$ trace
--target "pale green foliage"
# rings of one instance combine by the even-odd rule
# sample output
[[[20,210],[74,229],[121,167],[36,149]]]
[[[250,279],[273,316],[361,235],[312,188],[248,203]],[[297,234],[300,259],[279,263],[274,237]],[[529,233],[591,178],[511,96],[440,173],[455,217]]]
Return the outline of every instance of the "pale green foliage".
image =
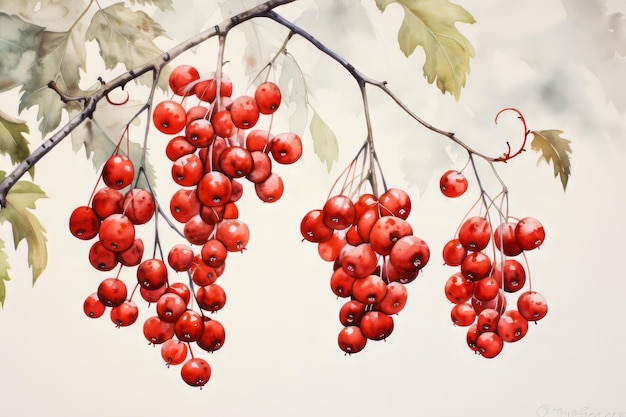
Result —
[[[0,154],[8,155],[11,159],[12,163],[16,164],[27,158],[30,153],[28,143],[24,135],[30,132],[29,128],[25,121],[16,119],[6,114],[0,109]]]
[[[475,55],[474,48],[466,37],[461,34],[455,26],[456,22],[471,23],[475,22],[474,18],[463,8],[446,0],[376,0],[377,5],[382,12],[390,3],[396,3],[404,9],[404,18],[398,34],[398,39],[401,50],[407,56],[411,55],[417,46],[421,46],[425,53],[424,75],[429,83],[436,82],[437,87],[444,93],[451,93],[458,101],[462,89],[466,82],[466,77],[470,70],[469,60]]]
[[[544,161],[549,164],[552,164],[555,178],[559,176],[561,182],[564,190],[566,190],[568,180],[571,174],[571,165],[569,156],[572,152],[570,145],[571,141],[561,137],[562,131],[558,130],[543,130],[530,132],[534,135],[531,144],[531,149],[541,154],[537,163]]]
[[[449,167],[453,162],[450,154],[447,148],[447,144],[445,140],[441,140],[429,141],[426,146],[420,146],[417,151],[414,145],[415,141],[425,141],[425,137],[415,137],[411,136],[403,141],[404,146],[400,149],[410,149],[415,151],[409,152],[403,152],[401,158],[401,164],[402,170],[405,174],[404,178],[410,186],[415,186],[420,194],[423,195],[434,176],[443,172],[441,167]]]
[[[72,132],[71,137],[73,149],[77,152],[83,147],[87,158],[92,160],[95,169],[99,169],[113,153],[120,140],[120,132],[128,122],[131,115],[139,111],[143,104],[137,101],[132,100],[122,106],[115,106],[105,102],[99,103],[98,110],[91,119],[87,119]],[[139,166],[143,147],[138,143],[131,141],[129,148],[129,157],[135,166]],[[151,183],[155,183],[156,176],[154,168],[146,159],[146,172]],[[119,148],[121,153],[126,155],[126,145]],[[145,188],[143,177],[138,186]],[[72,111],[69,116],[74,116]],[[138,170],[135,173],[137,179]]]
[[[141,5],[145,5],[149,4],[153,5],[157,7],[161,10],[163,11],[174,10],[172,3],[172,0],[130,0],[133,5],[137,3]]]
[[[308,94],[306,84],[302,72],[292,55],[287,55],[281,60],[282,70],[278,82],[279,87],[282,93],[283,101],[289,106],[295,106],[296,110],[291,115],[289,119],[289,125],[292,132],[302,136],[308,120]]]
[[[42,27],[27,23],[17,17],[0,12],[0,56],[3,56],[0,60],[0,92],[9,90],[26,82],[29,76],[28,72],[35,59],[36,52],[39,44],[39,37],[43,29]]]
[[[14,245],[16,249],[21,241],[25,239],[28,247],[28,262],[32,270],[33,283],[37,280],[47,265],[47,240],[45,236],[45,230],[37,218],[29,209],[35,209],[35,201],[41,198],[46,198],[46,196],[39,186],[31,182],[22,180],[16,183],[14,187],[8,193],[6,207],[0,210],[0,223],[8,222],[12,225]],[[0,180],[5,178],[6,173],[0,170]]]
[[[121,63],[129,70],[150,61],[160,56],[163,52],[154,42],[155,37],[166,36],[161,26],[148,15],[141,11],[134,11],[125,6],[124,3],[116,3],[106,8],[99,10],[93,17],[87,30],[85,40],[89,41],[96,40],[99,46],[101,55],[107,69],[112,69]],[[167,73],[163,73],[159,81],[162,88],[167,88]]]
[[[4,241],[0,238],[0,306],[3,307],[6,295],[6,291],[5,282],[10,280],[8,273],[10,266],[8,262],[8,255],[4,252],[5,245]]]
[[[79,69],[86,70],[86,53],[84,39],[78,32],[82,26],[79,22],[74,29],[68,32],[54,32],[44,31],[40,33],[39,41],[40,41],[35,60],[30,70],[30,77],[22,87],[22,95],[19,108],[20,111],[38,105],[38,112],[37,117],[40,122],[39,129],[44,136],[58,127],[61,120],[62,111],[66,106],[61,100],[55,91],[47,87],[49,81],[54,81],[61,89],[69,94],[75,94],[80,91],[78,86],[80,80]]]
[[[310,123],[310,131],[313,139],[314,151],[321,161],[326,163],[329,173],[332,167],[332,164],[338,160],[339,148],[337,138],[336,136],[326,123],[322,120],[318,113],[314,111],[312,119]]]

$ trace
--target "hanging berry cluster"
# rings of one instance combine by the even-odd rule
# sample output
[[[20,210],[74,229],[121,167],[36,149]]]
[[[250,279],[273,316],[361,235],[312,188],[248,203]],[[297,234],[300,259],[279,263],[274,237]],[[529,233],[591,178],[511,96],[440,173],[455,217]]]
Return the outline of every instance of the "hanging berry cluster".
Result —
[[[333,263],[333,271],[330,278],[330,288],[336,297],[346,299],[339,312],[339,321],[343,326],[338,335],[338,347],[347,354],[354,354],[364,349],[368,340],[385,340],[394,330],[394,316],[405,307],[408,295],[406,285],[415,280],[430,258],[430,251],[426,241],[413,234],[413,228],[407,220],[411,212],[412,204],[407,192],[399,188],[387,188],[379,195],[375,192],[364,192],[364,184],[372,184],[372,190],[377,190],[377,179],[372,168],[369,174],[354,172],[359,159],[372,144],[367,142],[334,185],[343,179],[345,183],[337,193],[332,190],[322,208],[312,210],[305,214],[301,222],[301,234],[306,241],[317,243],[319,256],[324,260]]]
[[[181,64],[170,73],[169,86],[181,100],[170,99],[159,102],[152,112],[153,125],[162,133],[173,136],[165,147],[166,156],[172,161],[171,178],[180,187],[170,198],[169,215],[159,206],[142,166],[138,170],[148,183],[147,189],[138,188],[135,166],[120,149],[120,144],[105,164],[88,204],[75,209],[69,220],[70,233],[82,240],[95,240],[89,251],[89,262],[97,271],[110,271],[121,265],[117,273],[102,280],[96,291],[88,296],[84,303],[84,313],[91,318],[102,317],[108,307],[110,318],[117,327],[130,326],[138,320],[139,310],[133,298],[136,289],[149,306],[155,304],[155,314],[144,321],[143,332],[150,345],[161,345],[161,356],[168,366],[182,364],[181,377],[189,385],[203,387],[211,377],[211,367],[206,360],[194,355],[192,344],[207,352],[219,351],[225,341],[225,330],[221,323],[206,314],[220,311],[226,304],[226,292],[216,281],[224,272],[228,253],[245,251],[250,237],[248,226],[239,219],[237,203],[244,191],[242,179],[250,180],[259,199],[272,204],[282,197],[284,186],[281,177],[273,169],[273,163],[286,165],[294,163],[302,156],[302,141],[297,135],[289,132],[274,134],[266,129],[253,129],[263,114],[271,118],[281,104],[281,91],[272,81],[260,82],[253,96],[242,95],[232,100],[233,85],[225,73],[217,81],[214,72],[202,78],[196,68]],[[172,245],[165,258],[158,233],[159,215],[186,241]],[[136,226],[145,224],[155,218],[154,252],[150,259],[144,259],[144,241],[136,236]],[[134,290],[129,294],[126,282],[121,278],[122,267],[136,267]],[[176,273],[187,274],[187,280],[176,281]],[[197,105],[187,105],[193,98],[197,100]]]
[[[529,321],[537,322],[547,315],[548,306],[545,298],[540,293],[533,291],[526,267],[516,258],[520,255],[526,261],[525,253],[541,246],[545,239],[545,231],[540,221],[532,217],[516,219],[495,205],[498,198],[507,205],[506,189],[495,199],[489,200],[479,180],[481,191],[480,200],[483,204],[484,212],[464,219],[454,237],[445,244],[442,251],[444,264],[461,269],[448,278],[444,286],[445,296],[453,305],[450,316],[454,325],[468,328],[465,341],[471,350],[485,358],[493,358],[500,354],[505,343],[517,342],[527,334]],[[462,170],[448,170],[440,177],[440,189],[443,195],[449,198],[458,198],[468,190],[468,182]],[[509,298],[515,293],[519,294],[515,309],[507,309],[507,293]],[[491,211],[495,211],[499,220],[497,227],[493,227]],[[470,159],[475,170],[474,160]]]

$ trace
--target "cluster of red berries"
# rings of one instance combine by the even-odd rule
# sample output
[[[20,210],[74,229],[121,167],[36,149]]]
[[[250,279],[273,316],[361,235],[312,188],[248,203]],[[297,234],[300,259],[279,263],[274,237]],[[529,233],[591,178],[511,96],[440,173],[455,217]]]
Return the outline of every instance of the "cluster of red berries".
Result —
[[[334,195],[327,200],[322,208],[309,211],[301,220],[301,233],[304,239],[318,244],[318,253],[323,260],[333,263],[333,272],[330,279],[330,288],[337,297],[348,299],[340,309],[339,319],[343,327],[338,336],[338,346],[347,354],[357,353],[364,349],[368,340],[385,340],[394,330],[393,316],[405,307],[408,294],[405,285],[415,280],[430,258],[429,248],[425,241],[413,234],[413,228],[407,220],[411,210],[411,200],[406,192],[397,188],[390,188],[377,198],[374,194],[364,193],[354,200],[343,194]]]
[[[547,313],[548,306],[544,297],[530,288],[523,292],[519,292],[526,286],[527,278],[526,268],[515,257],[540,246],[545,240],[545,231],[542,225],[537,219],[530,217],[502,222],[494,229],[486,216],[475,216],[466,219],[461,225],[456,237],[445,244],[442,253],[446,265],[460,267],[460,271],[449,277],[445,284],[445,294],[448,300],[454,304],[451,311],[451,320],[456,326],[468,327],[466,341],[471,350],[486,358],[493,358],[501,352],[505,343],[513,343],[523,338],[528,330],[528,322],[541,320]],[[461,172],[450,170],[441,177],[440,184],[442,193],[448,197],[455,198],[463,194],[467,189],[467,181]],[[507,294],[519,293],[516,303],[516,309],[507,309]],[[502,261],[495,263],[496,249],[501,255]],[[492,256],[487,253],[491,242]]]
[[[302,140],[293,133],[272,134],[269,130],[251,129],[257,122],[261,114],[270,115],[280,106],[281,94],[277,86],[270,82],[259,84],[254,97],[243,96],[231,101],[232,84],[225,74],[219,88],[212,77],[201,79],[194,67],[183,65],[172,70],[169,83],[175,95],[183,96],[183,103],[193,91],[201,103],[187,109],[174,100],[161,101],[154,109],[152,118],[157,130],[174,136],[165,147],[166,156],[172,161],[171,177],[180,188],[170,198],[170,212],[174,220],[183,225],[181,234],[187,241],[171,246],[166,259],[152,258],[143,260],[144,242],[135,236],[135,226],[146,223],[155,217],[158,203],[149,191],[131,186],[136,173],[133,163],[117,151],[104,165],[100,176],[105,185],[94,193],[89,205],[78,207],[69,218],[70,232],[79,239],[88,240],[99,237],[90,249],[89,258],[91,265],[99,271],[109,271],[117,266],[136,267],[136,282],[130,297],[126,283],[117,276],[104,279],[95,292],[87,297],[83,305],[85,314],[91,318],[102,317],[107,309],[114,324],[119,327],[130,326],[138,320],[139,310],[132,298],[137,288],[144,301],[156,306],[156,314],[144,320],[143,334],[151,345],[161,345],[161,356],[168,366],[182,364],[181,377],[188,385],[203,387],[211,377],[211,367],[206,360],[194,356],[191,343],[208,352],[213,352],[224,346],[225,330],[221,323],[205,315],[221,310],[226,302],[226,292],[216,281],[224,272],[228,252],[242,252],[248,243],[250,235],[247,225],[240,220],[236,203],[243,195],[243,184],[237,179],[245,178],[253,184],[257,195],[264,202],[276,202],[283,194],[282,178],[272,170],[272,163],[292,164],[302,156]],[[190,285],[172,280],[171,271],[188,274]],[[160,243],[155,236],[155,252]]]
[[[104,164],[101,176],[105,186],[95,192],[89,205],[76,208],[70,216],[69,223],[70,232],[82,241],[99,237],[89,250],[89,261],[94,268],[100,271],[110,271],[120,264],[127,267],[137,266],[135,289],[139,288],[140,295],[147,303],[156,303],[157,315],[149,318],[144,322],[144,335],[151,344],[163,344],[161,354],[167,364],[180,364],[187,358],[187,344],[194,341],[203,349],[212,352],[223,346],[225,334],[220,323],[188,308],[191,292],[188,286],[180,282],[169,283],[167,265],[159,258],[143,259],[144,247],[143,241],[135,235],[135,226],[147,223],[154,217],[156,204],[150,192],[143,189],[130,187],[135,171],[133,164],[126,157],[115,154]],[[111,321],[118,327],[130,326],[137,321],[139,314],[138,305],[132,300],[134,291],[130,295],[126,284],[118,275],[114,277],[108,277],[101,281],[96,291],[88,296],[83,303],[84,313],[91,318],[101,318],[108,308]],[[210,367],[205,360],[193,357],[186,361],[181,370],[181,376],[188,384],[202,386],[210,378]],[[199,291],[196,295],[198,305],[210,311],[216,311],[221,301],[219,291]],[[177,245],[170,252],[168,258],[170,267],[177,270],[186,253]]]

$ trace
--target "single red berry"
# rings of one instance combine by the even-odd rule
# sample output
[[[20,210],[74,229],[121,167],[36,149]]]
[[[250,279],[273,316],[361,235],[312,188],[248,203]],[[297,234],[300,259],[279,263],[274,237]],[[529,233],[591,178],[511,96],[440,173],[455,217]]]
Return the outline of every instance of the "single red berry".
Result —
[[[124,188],[130,185],[134,177],[134,167],[132,162],[126,157],[122,155],[112,155],[105,163],[102,170],[102,178],[105,184],[110,188],[117,190]]]
[[[455,198],[459,197],[465,193],[468,187],[468,183],[467,179],[463,173],[459,171],[455,170],[448,170],[441,176],[440,181],[440,192],[447,197],[451,198]]]
[[[267,81],[262,83],[256,88],[254,97],[258,105],[260,113],[265,114],[270,114],[275,112],[281,104],[281,92],[278,86],[274,83],[270,81]]]
[[[175,101],[171,100],[166,100],[157,104],[154,109],[152,116],[155,127],[160,131],[166,134],[176,134],[182,131],[186,124],[186,112],[183,106]]]

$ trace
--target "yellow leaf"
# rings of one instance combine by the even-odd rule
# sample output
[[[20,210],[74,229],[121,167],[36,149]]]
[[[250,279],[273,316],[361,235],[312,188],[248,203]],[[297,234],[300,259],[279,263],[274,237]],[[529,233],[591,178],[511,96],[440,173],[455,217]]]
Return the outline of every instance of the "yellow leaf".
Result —
[[[390,3],[397,3],[402,7],[405,13],[398,35],[398,39],[402,52],[407,56],[411,55],[417,46],[421,46],[425,51],[424,75],[429,83],[436,82],[437,87],[444,93],[450,93],[457,101],[466,82],[466,77],[470,70],[469,60],[475,56],[474,48],[467,38],[459,32],[455,26],[456,22],[475,23],[474,17],[462,7],[445,0],[376,0],[377,5],[382,12]]]
[[[313,139],[314,147],[314,151],[321,161],[326,163],[328,171],[330,172],[333,162],[338,160],[338,155],[339,151],[338,146],[338,142],[336,136],[326,123],[321,119],[317,112],[314,112],[312,120],[310,124],[310,131]]]
[[[541,154],[537,162],[544,161],[549,164],[553,165],[555,178],[559,176],[564,190],[566,190],[568,180],[571,174],[571,170],[570,155],[572,152],[570,145],[571,141],[560,136],[564,132],[559,130],[544,130],[540,131],[532,131],[533,139],[531,143],[531,149]]]
[[[28,246],[28,262],[32,269],[33,279],[33,284],[44,270],[47,264],[47,239],[45,236],[45,230],[35,215],[31,213],[28,209],[34,209],[36,200],[40,198],[45,198],[46,196],[39,186],[31,182],[22,180],[16,183],[11,189],[7,195],[6,202],[6,206],[0,210],[0,224],[8,220],[12,225],[14,245],[16,249],[20,242],[25,239]],[[5,173],[0,170],[0,181],[5,178]]]

